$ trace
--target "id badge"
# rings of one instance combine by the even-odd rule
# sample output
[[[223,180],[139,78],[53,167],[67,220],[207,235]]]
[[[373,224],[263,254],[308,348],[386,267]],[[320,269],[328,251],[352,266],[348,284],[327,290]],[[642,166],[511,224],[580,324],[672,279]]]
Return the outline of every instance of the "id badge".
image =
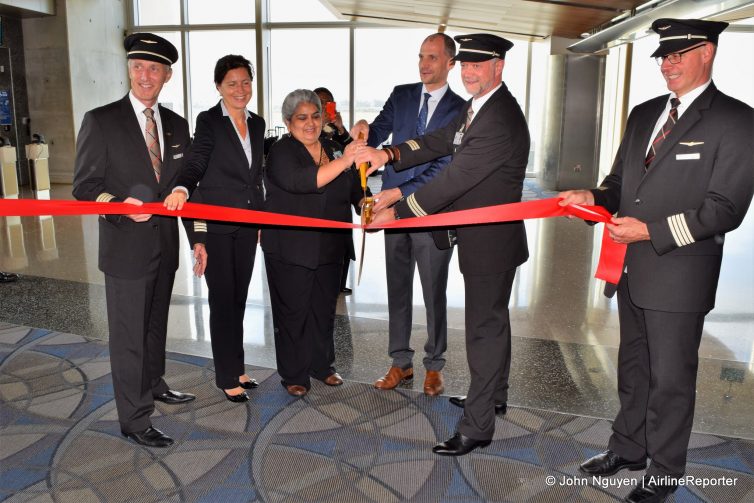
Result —
[[[460,144],[462,141],[464,134],[462,131],[459,131],[455,133],[455,134],[453,142],[453,145],[460,145]]]

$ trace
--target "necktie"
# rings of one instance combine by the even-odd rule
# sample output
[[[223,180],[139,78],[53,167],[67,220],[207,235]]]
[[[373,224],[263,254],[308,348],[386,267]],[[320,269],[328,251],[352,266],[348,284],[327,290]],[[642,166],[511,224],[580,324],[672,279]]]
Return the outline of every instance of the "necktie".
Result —
[[[154,111],[150,108],[146,108],[143,112],[147,118],[146,125],[146,141],[153,169],[158,182],[160,181],[161,166],[162,162],[161,157],[160,145],[156,122],[154,119]]]
[[[428,115],[428,101],[431,96],[429,93],[424,93],[424,100],[422,106],[420,110],[417,118],[416,129],[416,135],[421,136],[425,134],[426,130],[427,121]]]
[[[676,98],[670,99],[671,107],[668,117],[666,121],[658,132],[651,145],[645,160],[645,171],[647,171],[657,152],[667,136],[669,135],[678,118],[678,111],[677,109],[680,104],[680,100]]]
[[[474,111],[472,107],[470,105],[467,111],[466,122],[465,121],[464,131],[466,131],[469,127],[474,115]]]

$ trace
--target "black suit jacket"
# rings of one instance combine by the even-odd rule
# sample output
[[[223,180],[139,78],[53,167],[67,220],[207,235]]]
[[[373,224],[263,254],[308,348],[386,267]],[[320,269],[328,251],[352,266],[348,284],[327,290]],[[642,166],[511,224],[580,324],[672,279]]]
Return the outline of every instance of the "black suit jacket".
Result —
[[[252,113],[247,120],[248,133],[251,141],[252,161],[250,166],[230,117],[223,115],[220,102],[215,106],[199,114],[197,118],[194,141],[187,155],[184,166],[177,179],[177,185],[186,187],[194,202],[244,209],[262,210],[264,199],[262,186],[263,168],[263,147],[265,127],[265,120]],[[239,224],[209,221],[207,225],[207,231],[215,233],[229,233],[239,229]]]
[[[436,213],[445,210],[463,210],[520,201],[528,158],[530,142],[528,130],[522,111],[504,83],[480,109],[459,144],[453,144],[457,133],[463,129],[470,100],[450,125],[398,146],[401,159],[393,165],[397,171],[445,155],[452,154],[452,161],[444,170],[406,199],[396,204],[396,210],[402,218]],[[457,229],[460,269],[463,274],[494,274],[513,269],[528,259],[528,248],[523,221],[462,227]]]
[[[191,143],[187,121],[168,109],[160,106],[159,111],[163,130],[164,150],[160,182],[156,180],[144,137],[128,95],[122,99],[87,112],[84,117],[78,137],[73,186],[73,196],[80,200],[122,201],[131,196],[146,202],[161,202],[170,193],[183,162],[184,153]],[[176,217],[153,216],[148,222],[137,223],[124,216],[99,217],[99,268],[108,275],[129,279],[136,279],[144,276],[150,260],[159,252],[161,260],[174,270],[178,268],[178,231]]]
[[[670,95],[664,95],[641,104],[632,110],[611,173],[593,193],[596,203],[621,216],[630,216],[647,223],[651,239],[630,244],[625,257],[632,302],[642,308],[674,312],[705,312],[713,309],[723,250],[724,234],[740,225],[749,206],[754,188],[754,110],[747,105],[722,93],[712,83],[681,116],[661,146],[645,175],[644,162],[653,128],[665,108]]]
[[[268,155],[265,179],[266,194],[265,211],[348,222],[352,221],[351,205],[357,205],[362,196],[358,172],[353,168],[340,174],[325,187],[317,188],[316,176],[318,168],[302,143],[288,135],[273,144]],[[341,263],[350,243],[352,248],[352,230],[324,229],[310,230],[286,227],[262,229],[262,246],[266,254],[274,255],[284,262],[313,269],[324,263]],[[332,160],[341,148],[339,144],[328,140],[320,140],[328,157]],[[327,213],[328,207],[332,213]]]

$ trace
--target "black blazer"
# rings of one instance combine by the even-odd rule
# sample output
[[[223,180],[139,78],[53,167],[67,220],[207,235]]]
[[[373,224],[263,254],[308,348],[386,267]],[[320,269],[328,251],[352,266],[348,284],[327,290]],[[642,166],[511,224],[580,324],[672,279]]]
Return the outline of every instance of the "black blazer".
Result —
[[[189,128],[185,119],[166,108],[159,106],[164,142],[164,150],[160,182],[156,180],[143,134],[128,95],[122,99],[85,113],[78,136],[73,185],[73,196],[80,200],[121,202],[130,196],[146,202],[161,202],[171,192],[183,163],[184,154],[190,144]],[[154,216],[147,222],[137,223],[124,216],[99,217],[99,268],[107,274],[117,277],[132,279],[143,277],[149,262],[156,252],[174,271],[178,266],[178,239],[177,218]]]
[[[356,169],[348,169],[322,188],[317,188],[316,179],[318,167],[303,144],[288,134],[272,145],[267,160],[265,179],[266,194],[265,211],[348,222],[352,221],[351,205],[357,205],[363,195]],[[261,242],[264,252],[275,256],[284,262],[313,269],[324,263],[341,263],[352,240],[352,230],[311,230],[279,227],[281,228],[263,228]],[[332,160],[341,148],[337,143],[327,140],[320,140],[328,157]],[[321,254],[323,250],[330,250],[326,255]],[[328,207],[332,213],[327,213]]]
[[[392,166],[399,171],[444,155],[452,154],[452,161],[445,169],[407,198],[395,204],[396,212],[403,218],[448,211],[463,210],[520,201],[528,158],[530,142],[528,128],[519,105],[503,83],[480,109],[459,144],[454,144],[457,133],[463,129],[470,100],[452,122],[445,127],[399,145],[401,160]],[[463,274],[494,274],[513,269],[527,260],[528,250],[525,229],[522,221],[497,224],[467,226],[456,229],[459,248],[459,266]]]
[[[628,247],[625,261],[632,301],[641,308],[674,312],[706,312],[713,308],[723,252],[724,234],[739,226],[747,212],[754,190],[754,109],[743,103],[722,93],[712,83],[681,116],[661,146],[645,175],[644,162],[652,131],[670,96],[661,96],[636,106],[631,112],[611,173],[594,192],[595,203],[619,214],[636,218],[648,224],[650,240],[632,243]]]
[[[263,147],[265,127],[265,120],[252,113],[247,120],[248,133],[251,141],[252,161],[250,166],[230,117],[223,115],[220,102],[215,106],[199,114],[197,118],[194,141],[189,150],[183,167],[175,185],[186,187],[194,202],[244,209],[262,210],[264,199],[262,186],[263,166]],[[206,231],[214,233],[229,233],[239,229],[239,224],[208,221]]]

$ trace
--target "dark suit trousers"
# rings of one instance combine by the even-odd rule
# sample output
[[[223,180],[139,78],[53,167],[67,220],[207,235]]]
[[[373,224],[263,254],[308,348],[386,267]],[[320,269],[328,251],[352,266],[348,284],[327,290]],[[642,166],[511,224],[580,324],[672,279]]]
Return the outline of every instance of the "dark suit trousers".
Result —
[[[418,268],[422,289],[427,318],[427,339],[424,347],[425,353],[423,364],[427,370],[441,371],[445,364],[444,354],[447,348],[447,308],[446,293],[449,265],[452,255],[452,248],[445,250],[438,249],[430,232],[417,232],[411,233],[386,231],[384,237],[385,247],[389,318],[389,354],[393,360],[392,365],[404,369],[411,368],[414,351],[410,346],[412,323],[414,270]]]
[[[313,270],[300,266],[285,263],[266,253],[265,259],[273,320],[277,367],[284,386],[300,385],[310,389],[310,376],[322,380],[335,372],[334,366],[335,354],[333,333],[335,312],[342,264],[338,263],[322,265]]]
[[[478,440],[489,440],[493,437],[495,423],[494,404],[507,402],[508,381],[511,358],[511,334],[508,305],[516,268],[502,273],[486,275],[464,275],[465,297],[466,350],[471,379],[463,415],[456,430],[466,436]]]
[[[207,233],[206,244],[208,259],[205,275],[208,288],[208,298],[210,310],[210,328],[211,342],[215,371],[216,387],[223,389],[232,389],[239,385],[239,376],[245,374],[243,340],[243,323],[249,286],[255,259],[258,239],[258,231],[256,227],[242,226],[232,233]]]
[[[109,345],[115,401],[122,430],[126,432],[142,431],[151,425],[150,416],[154,409],[153,396],[166,392],[169,388],[162,377],[165,371],[165,348],[169,307],[175,272],[162,267],[162,262],[157,255],[151,262],[146,276],[133,280],[119,278],[105,274],[105,280],[109,333]]]
[[[641,309],[632,303],[626,274],[618,284],[618,301],[620,328],[620,339],[618,369],[618,390],[621,408],[614,422],[609,448],[621,456],[631,460],[642,460],[649,456],[652,462],[647,471],[648,475],[667,475],[680,477],[685,471],[687,450],[693,421],[699,346],[706,313],[677,313]]]

